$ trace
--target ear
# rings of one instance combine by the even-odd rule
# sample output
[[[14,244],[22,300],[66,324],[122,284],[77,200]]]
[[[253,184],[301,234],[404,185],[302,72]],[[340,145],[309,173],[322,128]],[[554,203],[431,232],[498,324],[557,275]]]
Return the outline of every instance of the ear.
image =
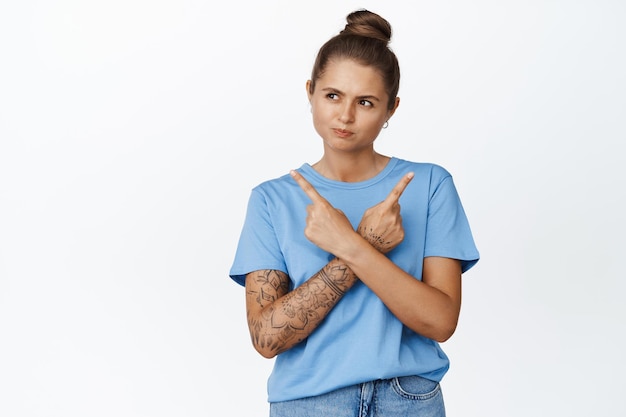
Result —
[[[312,97],[311,88],[311,80],[307,80],[306,83],[306,88],[307,96],[310,103]]]
[[[397,97],[395,99],[394,105],[392,109],[388,110],[388,115],[387,119],[390,119],[393,115],[397,109],[400,103],[400,99],[401,98]]]

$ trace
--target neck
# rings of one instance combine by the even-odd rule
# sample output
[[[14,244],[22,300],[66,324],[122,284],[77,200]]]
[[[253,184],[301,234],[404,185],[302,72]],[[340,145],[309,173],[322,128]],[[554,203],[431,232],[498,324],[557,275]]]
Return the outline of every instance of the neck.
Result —
[[[328,179],[345,182],[358,182],[367,180],[379,174],[386,166],[390,158],[372,151],[370,154],[358,156],[347,156],[338,157],[325,153],[321,160],[311,166],[320,174]]]

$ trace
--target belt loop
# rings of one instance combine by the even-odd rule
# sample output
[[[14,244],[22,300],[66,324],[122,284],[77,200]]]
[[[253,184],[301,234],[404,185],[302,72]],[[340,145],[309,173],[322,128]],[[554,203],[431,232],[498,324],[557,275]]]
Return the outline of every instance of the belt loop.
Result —
[[[371,381],[360,384],[361,392],[360,404],[359,411],[359,417],[367,417],[369,412],[373,397],[374,393],[374,382]]]

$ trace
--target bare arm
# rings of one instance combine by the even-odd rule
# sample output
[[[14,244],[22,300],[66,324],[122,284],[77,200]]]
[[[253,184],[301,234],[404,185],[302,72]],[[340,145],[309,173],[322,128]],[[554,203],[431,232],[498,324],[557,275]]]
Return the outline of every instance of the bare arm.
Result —
[[[461,270],[460,261],[454,259],[439,257],[428,257],[424,259],[422,282],[416,279],[404,271],[370,245],[360,245],[353,246],[353,251],[345,252],[342,259],[359,277],[385,304],[396,317],[411,329],[422,335],[440,342],[447,340],[455,331],[460,311],[461,301]]]
[[[313,202],[309,209],[305,233],[306,237],[318,246],[340,258],[385,304],[396,317],[408,327],[420,334],[438,341],[445,341],[454,333],[459,316],[461,301],[461,270],[460,261],[448,258],[434,257],[424,258],[422,282],[416,279],[397,266],[383,254],[400,243],[398,230],[402,231],[398,200],[412,178],[410,174],[400,181],[384,201],[366,211],[356,233],[350,226],[343,213],[335,209],[317,193],[315,189],[298,172],[293,171],[292,176]],[[386,237],[389,230],[395,230],[395,239]]]
[[[246,301],[248,325],[253,345],[262,356],[270,358],[294,346],[310,335],[324,319],[345,293],[358,280],[353,272],[342,262],[336,259],[330,262],[316,274],[300,286],[289,292],[289,278],[283,271],[269,270],[262,270],[249,273],[246,278]]]

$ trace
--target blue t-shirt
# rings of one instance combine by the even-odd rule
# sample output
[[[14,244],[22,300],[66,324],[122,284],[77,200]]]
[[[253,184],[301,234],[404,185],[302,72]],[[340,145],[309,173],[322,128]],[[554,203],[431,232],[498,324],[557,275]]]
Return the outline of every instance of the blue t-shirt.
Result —
[[[271,403],[318,395],[343,387],[372,380],[412,375],[417,375],[439,382],[449,367],[449,360],[437,342],[422,336],[404,326],[369,288],[359,281],[349,290],[312,334],[301,343],[278,355],[268,382],[268,399]],[[417,279],[421,279],[423,258],[433,256],[460,259],[463,273],[477,262],[479,257],[466,216],[450,174],[439,165],[411,162],[392,157],[387,166],[376,176],[363,182],[349,183],[330,180],[320,175],[307,163],[298,170],[333,206],[343,211],[356,230],[365,210],[384,200],[403,175],[411,171],[416,174],[399,199],[405,236],[403,242],[387,254],[394,263]],[[237,283],[244,285],[246,274],[258,270],[273,269],[285,272],[291,279],[291,288],[297,287],[314,275],[334,257],[307,240],[304,234],[307,213],[306,208],[312,202],[289,174],[264,182],[252,190],[245,220],[230,275]]]

